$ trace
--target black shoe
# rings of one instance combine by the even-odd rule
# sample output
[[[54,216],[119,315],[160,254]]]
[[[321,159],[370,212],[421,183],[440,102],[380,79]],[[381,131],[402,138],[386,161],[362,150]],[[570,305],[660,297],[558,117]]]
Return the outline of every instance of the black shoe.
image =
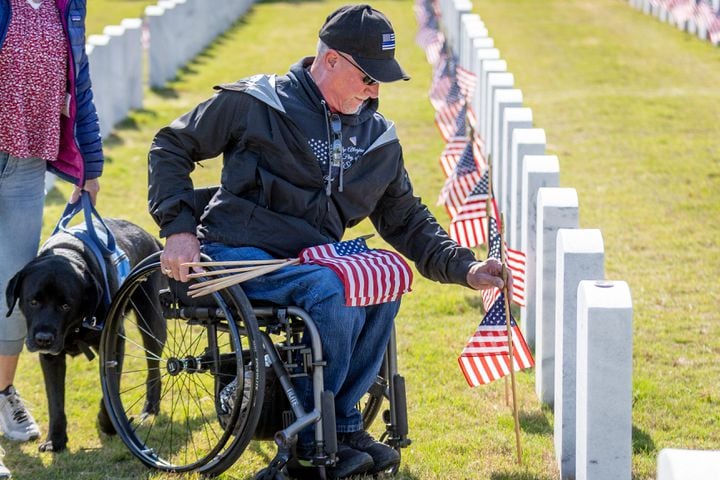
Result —
[[[338,449],[341,445],[359,451],[369,454],[372,458],[375,466],[368,472],[372,474],[383,472],[400,464],[400,453],[391,447],[383,443],[377,441],[369,434],[364,430],[348,433],[342,433],[338,435]]]
[[[331,477],[339,479],[361,474],[365,473],[373,469],[374,465],[372,457],[368,454],[343,445],[338,445],[338,450],[336,454],[337,460],[336,466],[327,470]],[[300,479],[318,479],[317,468],[312,463],[310,459],[311,455],[308,451],[298,448],[297,456],[292,458],[286,466],[288,473],[291,478]]]

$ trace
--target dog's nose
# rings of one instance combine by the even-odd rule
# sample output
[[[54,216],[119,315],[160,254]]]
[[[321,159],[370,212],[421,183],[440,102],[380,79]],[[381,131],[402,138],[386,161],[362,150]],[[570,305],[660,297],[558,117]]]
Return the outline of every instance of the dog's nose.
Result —
[[[39,332],[34,335],[35,342],[38,346],[42,348],[44,347],[48,347],[52,345],[55,339],[55,335],[51,333],[45,332]]]

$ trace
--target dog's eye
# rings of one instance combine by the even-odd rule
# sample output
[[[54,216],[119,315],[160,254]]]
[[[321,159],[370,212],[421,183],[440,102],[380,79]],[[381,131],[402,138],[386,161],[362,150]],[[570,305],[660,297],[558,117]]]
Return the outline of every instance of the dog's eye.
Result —
[[[39,302],[35,299],[31,299],[28,303],[31,307],[35,307],[39,306]]]
[[[68,304],[64,304],[60,306],[60,310],[64,312],[66,312],[70,310],[70,306]]]

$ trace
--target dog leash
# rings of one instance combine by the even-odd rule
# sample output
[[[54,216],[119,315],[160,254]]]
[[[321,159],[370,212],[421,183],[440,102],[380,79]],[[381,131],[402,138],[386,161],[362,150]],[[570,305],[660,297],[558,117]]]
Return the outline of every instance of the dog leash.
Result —
[[[79,199],[73,203],[68,203],[52,234],[54,235],[61,231],[69,234],[81,240],[91,251],[99,263],[104,282],[103,301],[106,309],[110,306],[111,300],[107,269],[105,261],[108,260],[114,267],[119,286],[129,274],[130,266],[127,256],[123,250],[117,246],[114,236],[92,204],[89,192],[83,190]],[[98,320],[95,316],[83,319],[83,327],[94,330],[102,330],[104,323],[104,319]],[[84,214],[85,223],[69,228],[68,224],[81,210]],[[95,220],[102,229],[96,230]]]

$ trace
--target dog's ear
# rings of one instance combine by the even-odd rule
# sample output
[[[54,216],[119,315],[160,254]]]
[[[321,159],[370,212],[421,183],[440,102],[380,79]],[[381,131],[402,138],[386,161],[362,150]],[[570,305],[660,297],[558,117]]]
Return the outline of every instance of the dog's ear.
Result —
[[[6,317],[8,317],[12,314],[15,305],[20,295],[20,288],[24,274],[23,273],[24,270],[21,270],[14,275],[10,280],[7,285],[5,294],[6,296],[6,303],[8,310],[6,313]]]

